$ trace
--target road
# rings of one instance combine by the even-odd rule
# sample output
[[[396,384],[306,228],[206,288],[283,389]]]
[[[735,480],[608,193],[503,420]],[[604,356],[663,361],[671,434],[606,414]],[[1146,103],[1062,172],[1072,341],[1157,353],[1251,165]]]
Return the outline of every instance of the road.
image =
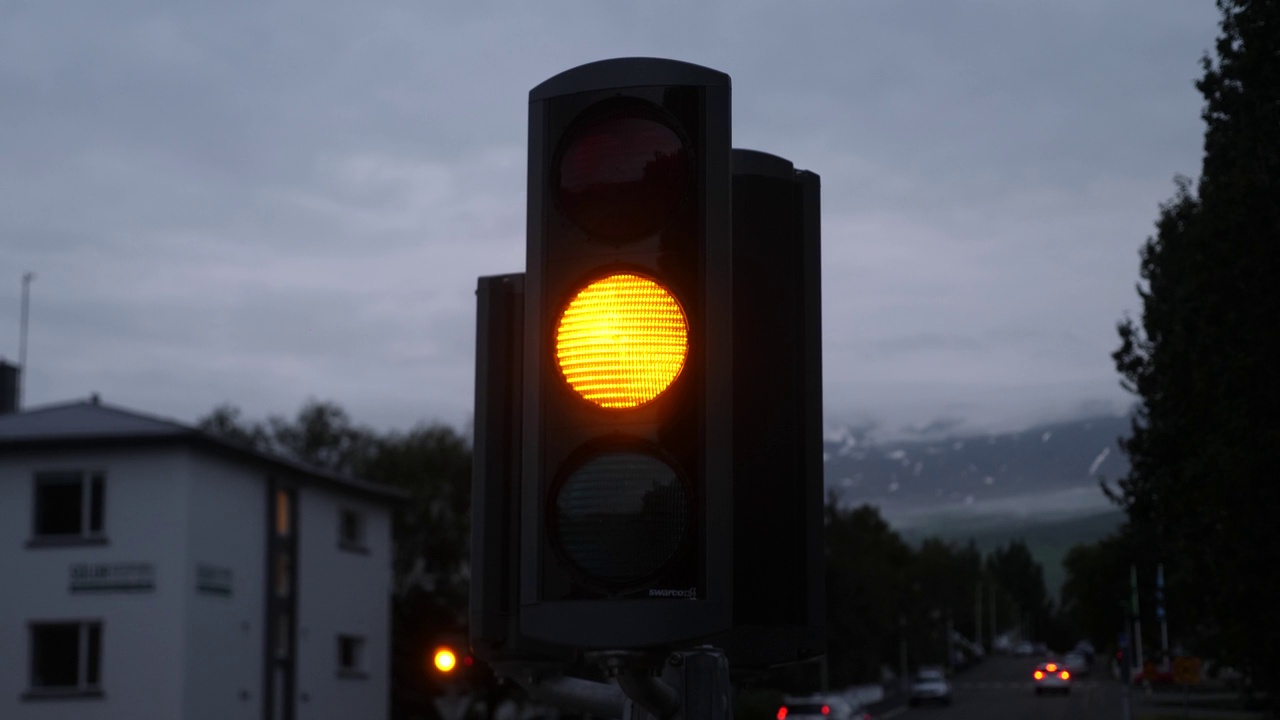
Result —
[[[903,706],[883,710],[874,717],[907,720],[1027,720],[1083,719],[1122,720],[1123,685],[1112,680],[1102,667],[1077,681],[1068,695],[1036,696],[1031,676],[1038,661],[1032,658],[996,656],[953,677],[954,699],[950,707],[930,706],[911,708]]]

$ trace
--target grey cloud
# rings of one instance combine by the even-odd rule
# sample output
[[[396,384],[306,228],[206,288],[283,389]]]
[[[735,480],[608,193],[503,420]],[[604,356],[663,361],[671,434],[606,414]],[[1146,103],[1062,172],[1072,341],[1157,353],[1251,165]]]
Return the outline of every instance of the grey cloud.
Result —
[[[1010,0],[965,4],[716,2],[426,4],[404,0],[369,7],[330,2],[185,4],[7,3],[0,32],[0,303],[14,308],[20,272],[36,270],[29,397],[39,403],[97,390],[124,404],[189,419],[228,399],[255,415],[290,411],[308,396],[332,397],[375,426],[406,425],[423,416],[461,424],[470,416],[475,277],[523,268],[526,96],[535,83],[581,62],[629,54],[677,57],[723,69],[734,77],[735,144],[781,154],[823,175],[825,371],[828,419],[874,418],[885,427],[918,426],[938,417],[1010,423],[1096,406],[1125,406],[1109,362],[1116,318],[1136,307],[1137,251],[1176,172],[1194,173],[1200,154],[1196,59],[1213,41],[1215,15],[1209,4],[1169,2],[1032,4]],[[8,352],[15,326],[0,306],[0,348]]]

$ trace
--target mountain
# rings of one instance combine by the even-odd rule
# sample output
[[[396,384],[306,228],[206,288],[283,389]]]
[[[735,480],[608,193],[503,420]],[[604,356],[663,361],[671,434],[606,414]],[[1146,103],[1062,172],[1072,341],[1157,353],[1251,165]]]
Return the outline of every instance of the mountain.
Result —
[[[843,428],[828,432],[824,444],[826,489],[842,506],[875,505],[889,522],[900,529],[970,521],[1035,522],[1098,514],[1116,510],[1099,489],[1099,479],[1114,480],[1128,473],[1127,459],[1118,446],[1118,439],[1129,432],[1129,417],[1101,416],[1037,426],[1022,431],[979,435],[936,437],[877,442],[869,432]]]
[[[828,433],[824,446],[826,489],[843,506],[875,505],[890,524],[912,545],[932,536],[963,544],[972,539],[984,554],[1015,539],[1024,541],[1044,570],[1047,589],[1056,596],[1066,575],[1060,562],[1075,544],[1094,542],[1117,530],[1125,515],[1100,492],[1099,480],[1115,480],[1128,473],[1128,462],[1117,441],[1129,431],[1128,417],[1101,416],[1042,425],[1017,432],[929,437],[877,443],[869,431],[843,428]]]

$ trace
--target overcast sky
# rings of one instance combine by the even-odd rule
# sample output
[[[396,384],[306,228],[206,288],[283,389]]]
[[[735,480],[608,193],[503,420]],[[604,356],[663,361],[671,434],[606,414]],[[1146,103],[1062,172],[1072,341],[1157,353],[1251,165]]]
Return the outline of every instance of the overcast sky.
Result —
[[[537,83],[569,67],[604,58],[641,55],[690,60],[728,73],[733,79],[734,145],[779,154],[823,177],[824,410],[829,425],[875,422],[887,431],[944,421],[970,429],[1009,427],[1128,407],[1109,356],[1118,344],[1115,323],[1138,305],[1138,252],[1178,174],[1198,175],[1201,155],[1199,61],[1216,36],[1217,13],[1210,0],[732,1],[289,2],[68,2],[0,0],[0,354],[17,359],[20,275],[33,270],[27,405],[100,395],[108,402],[190,422],[225,401],[255,417],[294,412],[307,397],[336,400],[359,421],[385,430],[433,420],[463,426],[472,416],[475,278],[523,270],[527,93]]]

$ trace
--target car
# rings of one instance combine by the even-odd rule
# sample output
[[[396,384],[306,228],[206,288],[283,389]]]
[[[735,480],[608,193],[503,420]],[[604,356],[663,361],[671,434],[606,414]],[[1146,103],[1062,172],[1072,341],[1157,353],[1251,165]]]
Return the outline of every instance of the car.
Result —
[[[952,701],[952,689],[944,670],[938,667],[922,667],[911,682],[909,698],[909,705],[915,706],[928,702],[934,702],[949,706]]]
[[[1073,651],[1080,654],[1084,655],[1090,664],[1094,663],[1096,659],[1096,650],[1093,644],[1088,639],[1081,639],[1075,646]]]
[[[1035,682],[1034,688],[1037,695],[1053,692],[1069,694],[1072,682],[1072,674],[1065,666],[1057,662],[1049,661],[1038,665],[1033,673],[1033,678]]]
[[[837,695],[807,695],[809,696],[785,697],[775,716],[777,720],[871,720],[871,716],[861,707]]]
[[[1089,662],[1084,654],[1073,652],[1065,655],[1062,660],[1062,665],[1070,672],[1072,676],[1080,676],[1087,675],[1090,669]]]

